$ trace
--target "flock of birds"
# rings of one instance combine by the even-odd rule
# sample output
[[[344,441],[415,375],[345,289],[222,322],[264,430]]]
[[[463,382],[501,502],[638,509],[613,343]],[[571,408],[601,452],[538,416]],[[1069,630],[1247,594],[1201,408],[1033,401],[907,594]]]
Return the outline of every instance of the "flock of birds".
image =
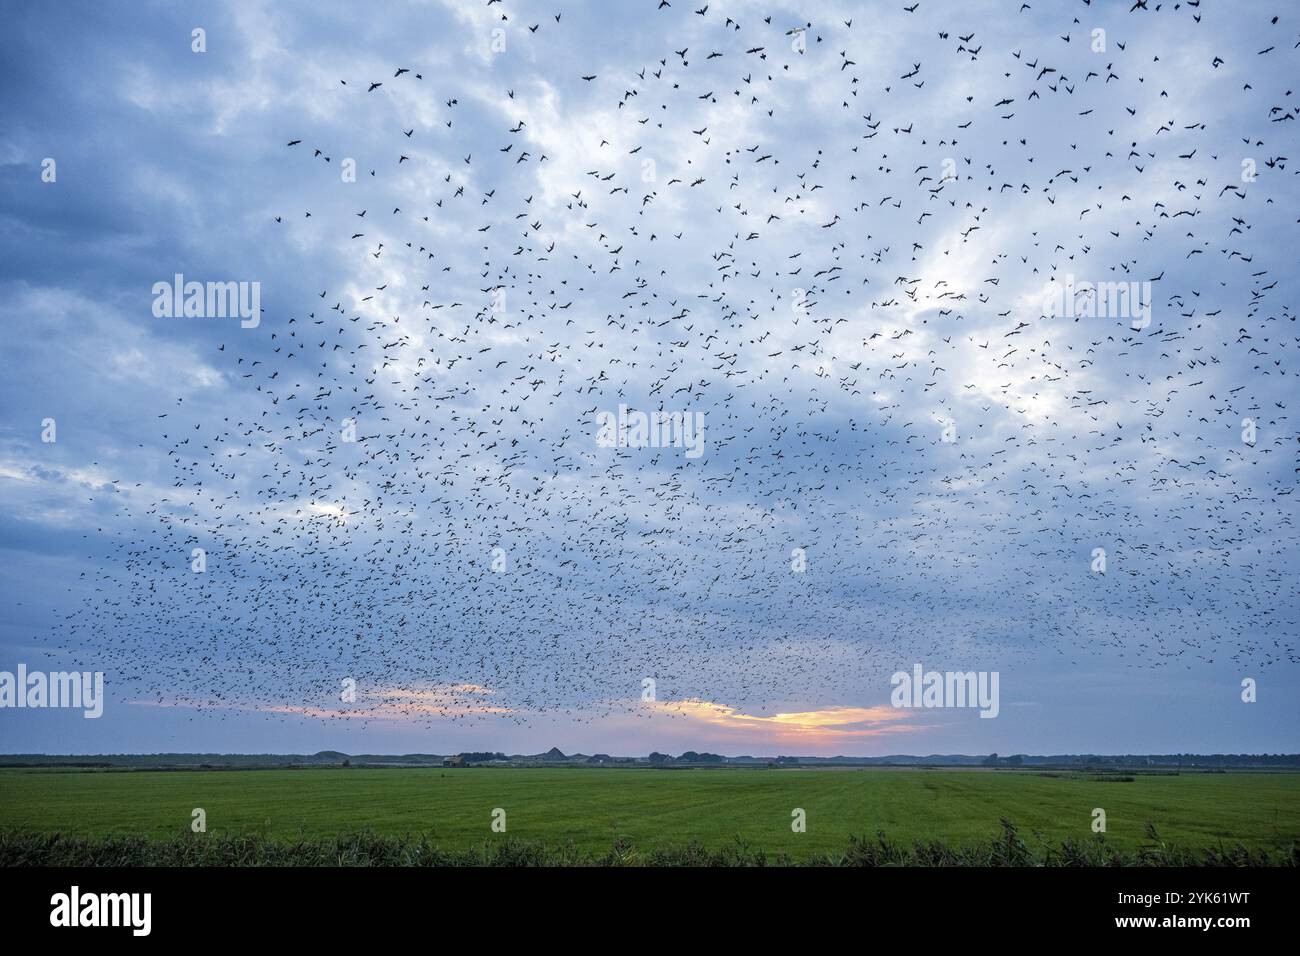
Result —
[[[1092,31],[1097,4],[1009,4],[997,25],[924,0],[901,7],[904,29],[884,37],[869,16],[792,23],[744,7],[651,0],[619,7],[646,60],[581,62],[574,24],[601,11],[580,8],[522,21],[500,0],[476,12],[487,45],[498,28],[517,72],[476,84],[447,64],[400,63],[339,77],[329,97],[367,130],[305,119],[275,146],[294,182],[267,219],[272,243],[337,249],[345,273],[303,277],[317,288],[302,302],[269,306],[258,330],[225,332],[212,357],[241,404],[159,409],[173,487],[154,501],[126,495],[114,551],[61,639],[109,656],[143,696],[221,713],[247,708],[337,717],[477,721],[640,714],[645,677],[662,701],[712,700],[760,711],[786,700],[883,700],[899,665],[996,669],[1014,655],[1058,657],[1063,668],[1100,655],[1140,668],[1296,663],[1293,480],[1297,435],[1288,415],[1296,346],[1294,169],[1297,19],[1239,8],[1259,52],[1196,58],[1213,41],[1199,0],[1112,9],[1104,43]],[[693,461],[673,447],[600,447],[595,415],[619,408],[704,413],[706,454]],[[1066,279],[1149,283],[1151,324],[1137,328],[1125,317],[1051,314],[1042,301]],[[356,702],[338,700],[343,678],[356,680]],[[194,548],[206,550],[206,571],[191,571]],[[1028,28],[1050,14],[1059,30]]]

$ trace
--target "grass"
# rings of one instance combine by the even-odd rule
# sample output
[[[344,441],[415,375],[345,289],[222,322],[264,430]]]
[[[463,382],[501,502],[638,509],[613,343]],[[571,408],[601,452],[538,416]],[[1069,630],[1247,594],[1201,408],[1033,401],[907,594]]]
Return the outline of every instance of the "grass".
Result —
[[[1152,843],[1136,850],[1116,849],[1101,835],[1054,844],[1029,845],[1009,821],[1002,821],[1000,837],[956,848],[942,841],[917,841],[909,845],[890,840],[883,832],[872,838],[851,837],[844,849],[795,857],[787,853],[772,854],[739,841],[713,849],[697,843],[640,848],[622,839],[603,852],[581,850],[572,844],[546,845],[509,838],[450,851],[426,836],[386,837],[365,831],[326,838],[273,839],[256,836],[187,835],[158,840],[135,837],[75,837],[15,831],[0,831],[0,867],[29,866],[314,866],[321,867],[414,866],[437,867],[490,866],[756,866],[791,865],[851,867],[920,866],[1018,867],[1023,866],[1087,867],[1173,866],[1190,867],[1300,866],[1300,847],[1293,845],[1290,851],[1237,847],[1189,849],[1168,844],[1149,831]]]
[[[1062,855],[1078,854],[1077,862],[1141,862],[1140,855],[1183,854],[1183,863],[1242,847],[1237,862],[1286,861],[1300,835],[1300,775],[1258,773],[1133,775],[1130,781],[1089,774],[937,770],[831,770],[413,769],[356,769],[130,772],[0,770],[0,861],[114,853],[131,858],[166,852],[175,860],[212,855],[264,861],[287,853],[348,863],[415,856],[407,862],[492,863],[501,854],[527,862],[607,862],[627,856],[634,862],[714,862],[741,852],[731,863],[749,860],[919,862],[948,855],[986,861],[1008,854],[1006,820],[1027,862],[1062,862]],[[195,839],[189,832],[191,811],[204,808],[209,831]],[[1107,833],[1100,844],[1090,827],[1094,807],[1106,810]],[[507,833],[493,833],[490,825],[494,808],[506,810]],[[791,810],[806,810],[807,833],[791,832]]]

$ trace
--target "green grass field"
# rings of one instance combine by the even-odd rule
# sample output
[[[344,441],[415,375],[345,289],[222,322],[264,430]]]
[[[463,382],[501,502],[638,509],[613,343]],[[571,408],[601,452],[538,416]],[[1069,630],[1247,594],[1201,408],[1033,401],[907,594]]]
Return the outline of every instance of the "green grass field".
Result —
[[[639,847],[678,846],[694,841],[710,849],[734,843],[737,837],[766,852],[799,858],[843,849],[850,835],[871,836],[882,830],[895,841],[938,840],[957,846],[997,838],[1000,818],[1012,820],[1027,844],[1090,839],[1093,808],[1106,810],[1108,842],[1127,849],[1150,843],[1145,828],[1153,823],[1162,839],[1188,848],[1240,844],[1250,848],[1289,848],[1300,836],[1300,774],[1258,773],[1139,775],[1130,782],[1104,782],[1088,774],[938,770],[758,770],[470,769],[347,769],[147,772],[0,771],[0,829],[95,837],[112,835],[163,838],[189,833],[192,809],[205,809],[209,835],[319,838],[363,830],[389,836],[424,835],[445,849],[465,849],[508,838],[549,845],[573,844],[581,850],[606,851],[620,837]],[[491,832],[493,808],[506,810],[507,834]],[[806,810],[807,833],[791,832],[792,809]]]

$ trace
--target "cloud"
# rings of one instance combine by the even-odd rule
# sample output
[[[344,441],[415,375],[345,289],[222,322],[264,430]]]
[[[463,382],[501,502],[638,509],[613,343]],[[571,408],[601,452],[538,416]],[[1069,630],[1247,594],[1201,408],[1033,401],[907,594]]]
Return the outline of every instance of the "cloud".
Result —
[[[869,700],[899,662],[974,660],[982,669],[1043,650],[1043,670],[1087,655],[1114,667],[1272,667],[1295,653],[1292,343],[1295,171],[1265,166],[1292,123],[1271,124],[1269,110],[1286,99],[1286,70],[1264,71],[1251,19],[1207,8],[1199,32],[1172,3],[1150,17],[1088,8],[1112,36],[1105,56],[1047,3],[1007,18],[992,0],[953,5],[952,24],[846,2],[821,9],[799,56],[784,32],[811,14],[777,3],[769,26],[745,4],[714,2],[708,14],[623,4],[501,22],[502,4],[447,2],[295,10],[244,0],[207,23],[209,54],[188,52],[192,14],[157,4],[126,14],[90,6],[16,14],[1,40],[0,295],[13,317],[0,358],[0,495],[9,512],[0,574],[13,594],[57,593],[23,634],[123,661],[142,694],[343,719],[331,682],[352,671],[388,720],[603,721],[599,702],[624,699],[651,673],[673,700],[648,716],[716,739],[875,743],[910,727],[896,712],[812,702]],[[266,314],[259,331],[150,317],[149,284],[175,274],[261,280]],[[1161,275],[1154,326],[1137,336],[1121,322],[1042,319],[1041,287],[1069,271],[1088,280]],[[624,403],[703,411],[709,449],[703,460],[595,448],[592,410]],[[1223,197],[1246,152],[1260,161],[1260,182]],[[37,581],[28,556],[58,551],[61,578]],[[1087,576],[1089,550],[1104,543],[1115,570],[1103,581]],[[184,569],[200,540],[213,560],[200,588]],[[1236,440],[1244,415],[1261,422],[1257,449]],[[1057,65],[1069,80],[1038,82],[1029,63]],[[509,574],[484,574],[496,547],[509,553]],[[58,157],[58,183],[39,182],[44,156]],[[355,418],[362,440],[343,447],[341,419]],[[807,548],[809,574],[790,573],[793,547]],[[45,416],[59,421],[58,444],[38,441]],[[235,659],[251,656],[260,684],[242,678]],[[493,289],[507,291],[504,315],[487,311]],[[358,182],[341,181],[342,158],[357,159]],[[487,48],[495,26],[506,28],[507,52]],[[815,304],[803,315],[790,308],[797,287]],[[1054,712],[1040,733],[1073,725]],[[948,158],[960,180],[935,182]]]
[[[745,713],[731,706],[709,701],[686,699],[649,703],[650,708],[659,713],[672,715],[704,728],[738,732],[757,740],[819,748],[839,738],[870,738],[890,734],[913,732],[920,727],[907,712],[888,706],[868,707],[837,705],[812,710],[778,713],[768,716]]]
[[[198,700],[179,698],[151,700],[138,699],[127,701],[131,706],[180,708],[296,716],[325,720],[378,721],[427,724],[432,720],[445,721],[471,718],[516,716],[518,712],[512,708],[489,702],[495,691],[481,685],[462,683],[416,687],[357,686],[355,700],[335,705],[317,704],[294,704],[270,702],[234,703],[214,699]]]

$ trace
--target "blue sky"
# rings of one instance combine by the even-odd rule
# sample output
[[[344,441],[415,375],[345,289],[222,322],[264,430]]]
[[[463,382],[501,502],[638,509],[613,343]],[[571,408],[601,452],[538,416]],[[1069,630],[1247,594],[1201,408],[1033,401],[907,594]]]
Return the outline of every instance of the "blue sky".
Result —
[[[922,1],[920,8],[732,3],[522,5],[447,1],[365,6],[297,3],[70,5],[5,10],[0,40],[0,292],[11,330],[1,354],[0,669],[103,670],[109,701],[100,720],[58,710],[0,710],[0,749],[11,752],[580,750],[621,753],[1274,752],[1297,750],[1295,475],[1295,95],[1300,17],[1264,4],[1115,4]],[[1001,713],[890,708],[890,674],[920,661],[927,669],[1000,673]],[[595,415],[620,408],[702,414],[707,450],[600,446]],[[259,283],[261,319],[155,317],[154,284],[186,279]],[[1069,276],[1080,282],[1149,282],[1149,325],[1125,315],[1061,315],[1045,303]],[[1242,679],[1258,682],[1258,702],[1241,701]]]

